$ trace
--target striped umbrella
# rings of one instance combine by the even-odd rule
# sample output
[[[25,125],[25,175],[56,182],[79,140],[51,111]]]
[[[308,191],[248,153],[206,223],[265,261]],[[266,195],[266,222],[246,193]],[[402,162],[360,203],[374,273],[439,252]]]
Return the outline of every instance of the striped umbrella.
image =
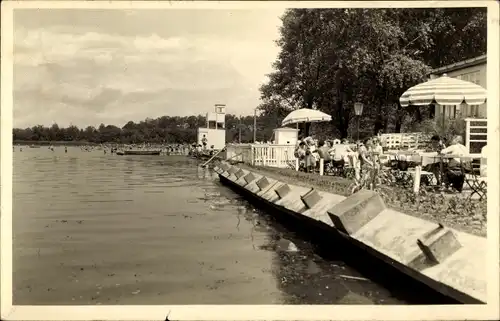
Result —
[[[408,89],[400,98],[400,103],[402,107],[413,105],[419,106],[428,105],[435,103],[442,105],[454,106],[459,105],[465,102],[468,105],[481,105],[486,101],[487,93],[485,89],[480,86],[470,82],[454,78],[447,77],[445,73],[441,77],[419,84]]]

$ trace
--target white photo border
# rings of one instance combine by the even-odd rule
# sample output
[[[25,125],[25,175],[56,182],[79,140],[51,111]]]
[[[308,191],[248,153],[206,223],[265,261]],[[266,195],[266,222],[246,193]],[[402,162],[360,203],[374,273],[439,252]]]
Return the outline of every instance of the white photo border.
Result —
[[[498,319],[500,298],[499,283],[499,147],[499,91],[493,88],[499,89],[499,5],[497,1],[486,1],[297,1],[293,2],[279,1],[229,1],[225,2],[209,1],[180,2],[174,1],[35,1],[2,1],[1,20],[1,179],[1,318],[7,320],[164,320],[169,313],[169,320],[371,320],[431,320]],[[184,9],[193,8],[229,9],[274,8],[297,8],[303,7],[318,8],[356,8],[411,7],[416,8],[435,7],[488,7],[487,65],[488,101],[488,143],[489,150],[488,161],[488,225],[487,229],[488,241],[487,258],[488,272],[488,305],[421,306],[331,305],[213,305],[139,306],[12,306],[12,160],[13,72],[13,10],[33,8],[124,9]]]

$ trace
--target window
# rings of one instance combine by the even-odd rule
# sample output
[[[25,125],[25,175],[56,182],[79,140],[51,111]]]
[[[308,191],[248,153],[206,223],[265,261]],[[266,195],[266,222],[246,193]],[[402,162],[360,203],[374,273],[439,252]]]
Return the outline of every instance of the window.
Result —
[[[478,72],[475,73],[475,78],[473,82],[478,85],[480,85],[480,80],[479,82],[480,78],[480,73]]]
[[[468,116],[473,117],[478,117],[479,115],[479,105],[471,105],[470,107],[470,111]]]
[[[215,108],[215,112],[219,114],[224,114],[225,112],[225,105],[216,105]]]
[[[468,81],[479,85],[480,83],[480,72],[478,71],[473,71],[475,72],[471,72],[464,74],[459,75],[455,78],[460,79],[466,81]]]

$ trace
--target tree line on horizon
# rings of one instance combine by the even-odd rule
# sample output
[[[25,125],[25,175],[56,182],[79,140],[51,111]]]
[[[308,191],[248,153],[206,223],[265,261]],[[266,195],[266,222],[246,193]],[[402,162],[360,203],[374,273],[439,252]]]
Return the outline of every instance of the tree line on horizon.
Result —
[[[73,125],[66,127],[62,127],[55,123],[50,127],[39,125],[24,129],[18,128],[13,128],[13,143],[34,142],[77,142],[98,144],[103,143],[135,144],[142,143],[193,143],[197,141],[197,128],[206,126],[206,116],[199,115],[197,116],[164,116],[154,119],[150,118],[137,122],[130,121],[121,127],[103,124],[97,127],[89,126],[83,128]],[[241,142],[253,142],[253,132],[254,116],[239,117],[231,114],[226,114],[226,142],[238,142],[241,130]],[[277,121],[269,116],[257,116],[257,130],[256,137],[258,141],[266,141],[271,139],[274,128],[279,127]]]
[[[282,120],[293,108],[314,108],[332,115],[332,121],[327,124],[313,126],[324,136],[352,137],[356,129],[356,118],[353,107],[355,102],[363,102],[364,108],[360,120],[361,136],[369,136],[381,132],[420,131],[434,115],[432,106],[401,108],[398,98],[410,87],[427,80],[432,69],[486,54],[487,8],[462,8],[352,9],[288,9],[281,18],[280,38],[275,42],[281,48],[267,82],[260,87],[261,102],[259,109],[262,115],[272,115]]]

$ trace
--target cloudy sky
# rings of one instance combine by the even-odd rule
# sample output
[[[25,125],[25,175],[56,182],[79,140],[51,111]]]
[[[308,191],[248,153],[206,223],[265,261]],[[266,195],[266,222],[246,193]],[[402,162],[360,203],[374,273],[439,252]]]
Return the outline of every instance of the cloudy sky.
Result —
[[[106,124],[122,125],[131,120],[137,121],[164,115],[198,115],[212,110],[214,103],[226,103],[228,113],[247,115],[253,113],[253,109],[259,102],[258,86],[265,81],[278,52],[274,42],[279,36],[280,17],[284,9],[242,9],[236,10],[194,9],[160,10],[145,9],[129,11],[123,10],[46,9],[16,9],[14,13],[14,127],[25,127],[37,124],[51,125],[54,121],[63,126],[71,124],[79,126]]]

